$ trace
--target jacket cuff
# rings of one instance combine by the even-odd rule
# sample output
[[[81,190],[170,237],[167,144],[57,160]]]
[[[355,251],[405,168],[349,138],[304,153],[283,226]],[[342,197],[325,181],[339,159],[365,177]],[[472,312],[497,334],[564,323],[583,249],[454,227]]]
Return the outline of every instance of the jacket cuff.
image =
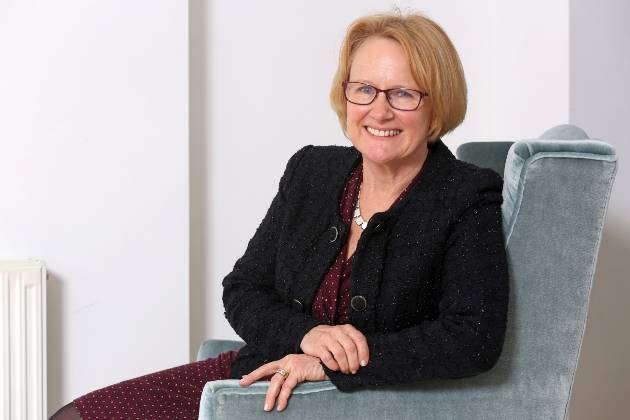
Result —
[[[293,342],[289,344],[291,346],[290,354],[299,354],[303,353],[300,347],[302,341],[305,335],[313,328],[319,325],[323,325],[324,323],[310,316],[305,316],[305,318],[297,327],[293,329],[292,334],[289,336],[294,337]]]
[[[338,371],[334,371],[330,369],[322,362],[320,362],[324,370],[325,374],[329,377],[331,382],[336,386],[339,391],[344,392],[349,392],[364,386],[361,377],[357,374],[346,374],[342,372]]]

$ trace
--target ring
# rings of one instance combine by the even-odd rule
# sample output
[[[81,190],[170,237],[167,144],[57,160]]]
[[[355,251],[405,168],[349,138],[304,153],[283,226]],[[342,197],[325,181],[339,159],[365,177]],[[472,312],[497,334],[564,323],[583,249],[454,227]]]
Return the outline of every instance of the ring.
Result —
[[[289,372],[281,368],[279,369],[277,369],[275,373],[278,374],[279,374],[285,379],[289,376]]]

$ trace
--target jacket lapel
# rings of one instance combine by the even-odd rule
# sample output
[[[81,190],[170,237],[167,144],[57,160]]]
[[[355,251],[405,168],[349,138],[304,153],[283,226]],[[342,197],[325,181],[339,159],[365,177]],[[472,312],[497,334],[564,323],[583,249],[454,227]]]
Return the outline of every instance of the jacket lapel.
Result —
[[[353,261],[351,297],[363,295],[368,305],[365,311],[350,310],[350,321],[362,331],[372,331],[375,327],[375,311],[374,304],[378,295],[387,243],[387,235],[402,210],[411,202],[423,201],[437,193],[436,187],[449,171],[449,162],[455,158],[442,141],[438,140],[432,147],[431,155],[419,180],[402,200],[385,212],[375,214],[360,238]],[[347,240],[349,229],[342,220],[339,209],[339,204],[347,181],[354,167],[361,162],[361,154],[353,147],[347,147],[340,153],[331,154],[331,162],[327,167],[332,168],[324,179],[319,183],[312,185],[312,195],[318,198],[311,203],[317,208],[318,217],[308,222],[314,225],[316,236],[303,269],[299,275],[291,294],[299,297],[309,312],[316,292],[323,278]]]

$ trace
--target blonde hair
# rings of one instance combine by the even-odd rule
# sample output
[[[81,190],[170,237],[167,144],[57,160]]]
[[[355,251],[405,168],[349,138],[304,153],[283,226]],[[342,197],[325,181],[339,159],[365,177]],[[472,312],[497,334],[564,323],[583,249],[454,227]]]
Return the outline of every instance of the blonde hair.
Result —
[[[430,143],[456,127],[464,120],[467,104],[467,89],[463,69],[458,55],[451,41],[441,27],[431,20],[419,14],[402,15],[399,11],[394,13],[370,15],[358,19],[352,23],[348,29],[340,50],[338,67],[333,82],[330,94],[331,105],[337,115],[343,131],[346,132],[347,104],[342,83],[348,80],[354,55],[359,47],[370,37],[381,37],[394,40],[402,46],[408,58],[413,77],[418,86],[430,93],[428,99],[432,106],[432,119],[429,129],[428,136]]]

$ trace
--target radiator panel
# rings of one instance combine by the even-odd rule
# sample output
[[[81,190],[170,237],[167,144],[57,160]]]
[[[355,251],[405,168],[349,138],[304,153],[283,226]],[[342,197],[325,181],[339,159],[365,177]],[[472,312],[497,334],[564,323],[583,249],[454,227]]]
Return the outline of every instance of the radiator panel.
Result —
[[[30,261],[20,261],[0,262],[0,301],[2,305],[0,313],[0,337],[2,341],[0,348],[0,419],[25,420],[45,419],[47,415],[46,368],[46,269],[40,261]]]

